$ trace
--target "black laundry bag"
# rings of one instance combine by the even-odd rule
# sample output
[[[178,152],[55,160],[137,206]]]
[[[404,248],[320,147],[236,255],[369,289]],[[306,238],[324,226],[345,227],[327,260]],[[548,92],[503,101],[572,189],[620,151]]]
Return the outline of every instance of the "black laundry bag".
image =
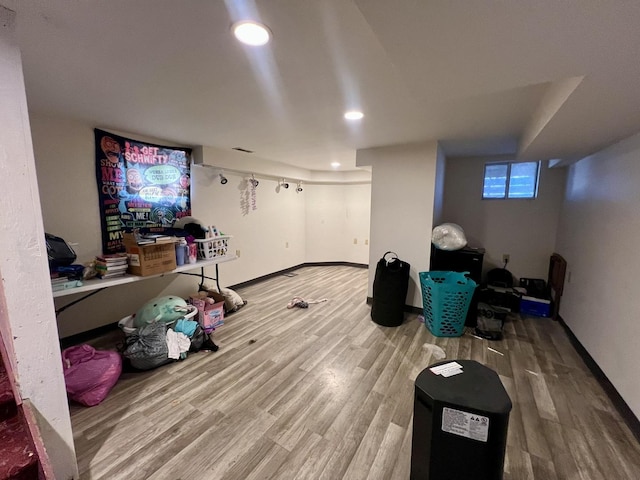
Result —
[[[393,327],[401,325],[404,319],[404,310],[408,289],[410,264],[404,261],[400,260],[394,252],[386,252],[377,264],[373,287],[373,296],[371,312],[371,317],[373,321],[379,325]]]

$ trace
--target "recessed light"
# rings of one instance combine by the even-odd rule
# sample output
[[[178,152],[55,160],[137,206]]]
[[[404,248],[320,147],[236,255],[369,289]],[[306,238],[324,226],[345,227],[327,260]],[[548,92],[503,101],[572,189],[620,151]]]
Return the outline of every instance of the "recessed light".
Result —
[[[349,111],[344,114],[344,118],[348,120],[359,120],[363,118],[364,116],[363,112],[357,111]]]
[[[269,42],[270,38],[269,30],[263,25],[259,23],[251,21],[242,21],[234,24],[232,28],[235,37],[242,43],[252,46],[259,46],[264,45]]]
[[[337,168],[340,167],[341,164],[338,162],[332,162],[331,165],[333,168]]]

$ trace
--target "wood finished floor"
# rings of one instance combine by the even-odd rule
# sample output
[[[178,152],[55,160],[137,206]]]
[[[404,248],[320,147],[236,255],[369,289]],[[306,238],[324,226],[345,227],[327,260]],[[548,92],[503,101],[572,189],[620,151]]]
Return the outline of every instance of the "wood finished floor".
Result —
[[[640,446],[569,342],[560,325],[547,319],[514,317],[506,324],[504,341],[491,342],[468,335],[451,339],[433,337],[413,314],[398,328],[381,327],[370,321],[370,309],[365,303],[368,271],[348,266],[300,268],[292,278],[280,276],[237,291],[249,302],[245,308],[230,316],[216,335],[219,352],[191,354],[188,359],[149,372],[125,373],[105,401],[92,409],[71,405],[72,424],[79,467],[82,480],[150,479],[155,480],[352,479],[409,480],[414,381],[418,373],[435,361],[424,344],[436,344],[445,350],[448,359],[475,359],[497,371],[513,402],[509,426],[504,480],[537,479],[541,480],[640,479]],[[309,299],[329,298],[328,302],[301,309],[285,309],[287,302],[296,295]],[[91,343],[104,347],[114,343],[115,335],[108,335]]]

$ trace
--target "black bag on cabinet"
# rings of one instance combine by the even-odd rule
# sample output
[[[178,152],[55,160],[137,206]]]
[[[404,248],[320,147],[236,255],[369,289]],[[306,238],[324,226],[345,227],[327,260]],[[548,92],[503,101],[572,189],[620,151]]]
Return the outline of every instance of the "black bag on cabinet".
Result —
[[[373,296],[371,312],[371,317],[374,322],[380,325],[393,327],[401,325],[404,319],[404,310],[408,289],[410,264],[399,259],[395,253],[391,252],[386,252],[377,264],[373,286]]]

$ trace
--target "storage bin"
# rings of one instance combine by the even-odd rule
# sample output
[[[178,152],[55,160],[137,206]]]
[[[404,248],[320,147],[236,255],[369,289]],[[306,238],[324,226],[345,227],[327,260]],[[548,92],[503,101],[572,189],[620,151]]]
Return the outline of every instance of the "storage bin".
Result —
[[[129,315],[129,316],[122,318],[118,323],[119,328],[124,332],[126,336],[132,335],[137,332],[137,328],[135,327],[133,322],[134,318],[134,315]]]
[[[423,312],[426,326],[433,335],[440,337],[453,337],[462,335],[464,328],[467,313],[474,291],[477,286],[476,282],[466,277],[467,272],[462,273],[447,271],[419,272],[423,301]]]
[[[194,239],[198,249],[198,254],[197,252],[198,259],[208,260],[224,256],[226,256],[228,251],[228,241],[232,236],[220,236],[203,239]]]
[[[522,296],[520,304],[520,313],[523,314],[542,317],[548,317],[550,314],[551,301],[550,300],[531,297],[527,296]]]
[[[538,298],[543,298],[548,295],[547,287],[546,283],[544,279],[524,278],[520,278],[519,282],[519,286],[526,288],[526,295],[531,297]]]
[[[137,333],[138,329],[134,324],[135,314],[124,317],[118,321],[118,326],[123,332],[127,336]],[[198,312],[197,308],[190,306],[190,311],[184,315],[183,320],[189,320],[196,316]],[[173,321],[171,322],[167,322],[167,326],[171,327],[177,322]]]

